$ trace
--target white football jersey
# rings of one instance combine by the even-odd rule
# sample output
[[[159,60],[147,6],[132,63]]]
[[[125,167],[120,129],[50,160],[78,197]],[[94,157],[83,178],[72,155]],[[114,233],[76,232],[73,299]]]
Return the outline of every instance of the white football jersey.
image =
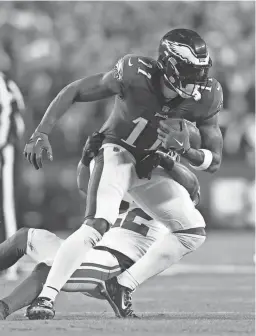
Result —
[[[115,225],[106,233],[104,235],[101,241],[96,245],[101,246],[105,246],[112,249],[120,252],[128,257],[135,262],[143,256],[147,251],[150,246],[159,238],[165,234],[168,230],[165,225],[152,219],[141,210],[134,205],[132,205],[126,213],[120,216]]]

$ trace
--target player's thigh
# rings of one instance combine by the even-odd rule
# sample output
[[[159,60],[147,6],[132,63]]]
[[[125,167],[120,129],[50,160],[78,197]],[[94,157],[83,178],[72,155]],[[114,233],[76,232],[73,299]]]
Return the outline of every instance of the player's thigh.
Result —
[[[114,145],[105,145],[100,151],[96,158],[91,162],[91,175],[88,187],[87,202],[87,206],[85,216],[85,218],[102,218],[106,220],[111,224],[115,222],[119,212],[119,207],[124,195],[129,188],[135,175],[135,161],[132,155],[122,147]]]
[[[50,266],[52,265],[53,261],[58,250],[61,245],[63,240],[51,232],[46,230],[38,229],[29,229],[28,236],[26,254],[32,258],[32,259],[38,263],[43,262]]]
[[[102,299],[103,298],[97,289],[98,284],[109,279],[110,278],[119,275],[121,272],[121,268],[116,258],[110,252],[96,249],[91,249],[86,255],[83,262],[79,268],[75,271],[71,277],[64,286],[62,290],[69,292],[82,292],[87,295],[93,297]]]
[[[161,222],[171,229],[172,231],[188,229],[188,228],[195,227],[205,226],[202,216],[198,215],[198,211],[196,210],[192,201],[186,189],[178,183],[169,177],[169,176],[162,168],[158,168],[153,171],[151,180],[130,190],[129,193],[138,206],[139,206],[150,216],[156,220]]]

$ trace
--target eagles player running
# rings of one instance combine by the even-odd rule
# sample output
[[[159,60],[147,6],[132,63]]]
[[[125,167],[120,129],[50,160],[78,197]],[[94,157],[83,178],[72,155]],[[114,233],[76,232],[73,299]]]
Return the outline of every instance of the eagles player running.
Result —
[[[63,89],[50,105],[38,127],[25,148],[25,156],[36,169],[42,168],[42,153],[45,149],[52,160],[52,152],[48,136],[56,122],[75,101],[92,101],[116,95],[115,105],[110,116],[101,130],[104,135],[103,145],[93,163],[88,193],[85,220],[82,226],[62,244],[57,254],[43,290],[38,299],[34,301],[30,310],[31,316],[35,314],[39,318],[54,317],[53,303],[59,291],[81,263],[86,252],[101,239],[103,235],[115,221],[118,215],[119,206],[124,196],[128,191],[134,201],[149,215],[156,220],[160,221],[170,228],[170,232],[165,235],[160,249],[170,256],[160,263],[157,251],[152,260],[144,263],[147,268],[145,278],[149,278],[148,268],[157,273],[174,259],[179,257],[173,246],[172,232],[186,231],[195,228],[194,207],[180,185],[173,183],[166,174],[161,174],[153,171],[151,182],[144,178],[148,176],[148,164],[154,162],[155,150],[161,145],[179,151],[197,169],[213,172],[219,168],[221,162],[222,146],[222,137],[218,125],[217,116],[222,104],[222,92],[220,84],[214,79],[208,78],[208,71],[212,64],[207,47],[203,39],[193,31],[185,29],[176,29],[167,33],[162,39],[160,43],[158,60],[134,55],[127,55],[119,61],[113,71],[88,77],[72,83]],[[196,150],[190,148],[188,130],[185,123],[170,118],[184,118],[196,123],[200,131],[202,139],[202,149]],[[110,290],[106,285],[102,290],[113,307]],[[125,316],[127,312],[124,308],[120,315]],[[124,291],[120,290],[121,295],[112,295],[121,298]]]

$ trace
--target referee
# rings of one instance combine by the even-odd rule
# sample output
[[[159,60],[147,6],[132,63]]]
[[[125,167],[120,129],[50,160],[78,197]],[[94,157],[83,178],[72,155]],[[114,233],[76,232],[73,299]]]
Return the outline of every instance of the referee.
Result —
[[[24,102],[23,97],[18,87],[13,80],[7,77],[4,73],[0,72],[0,227],[4,240],[7,239],[14,234],[17,230],[14,189],[15,155],[16,147],[24,132],[24,123],[23,118]],[[6,278],[10,280],[15,280],[17,277],[17,268],[9,268],[6,274]]]

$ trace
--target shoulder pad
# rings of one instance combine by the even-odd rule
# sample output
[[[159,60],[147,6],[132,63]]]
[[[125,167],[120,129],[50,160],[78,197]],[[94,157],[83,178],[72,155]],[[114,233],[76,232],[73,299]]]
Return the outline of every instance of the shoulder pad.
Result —
[[[116,64],[114,68],[114,74],[117,79],[122,82],[124,88],[128,87],[134,83],[139,84],[145,81],[150,81],[155,72],[158,70],[157,62],[153,59],[148,57],[140,56],[132,54],[128,54],[121,58]]]
[[[208,82],[206,86],[201,86],[202,97],[200,101],[204,110],[203,116],[202,120],[206,120],[212,117],[220,111],[223,105],[223,91],[220,83],[214,78],[209,78]]]

